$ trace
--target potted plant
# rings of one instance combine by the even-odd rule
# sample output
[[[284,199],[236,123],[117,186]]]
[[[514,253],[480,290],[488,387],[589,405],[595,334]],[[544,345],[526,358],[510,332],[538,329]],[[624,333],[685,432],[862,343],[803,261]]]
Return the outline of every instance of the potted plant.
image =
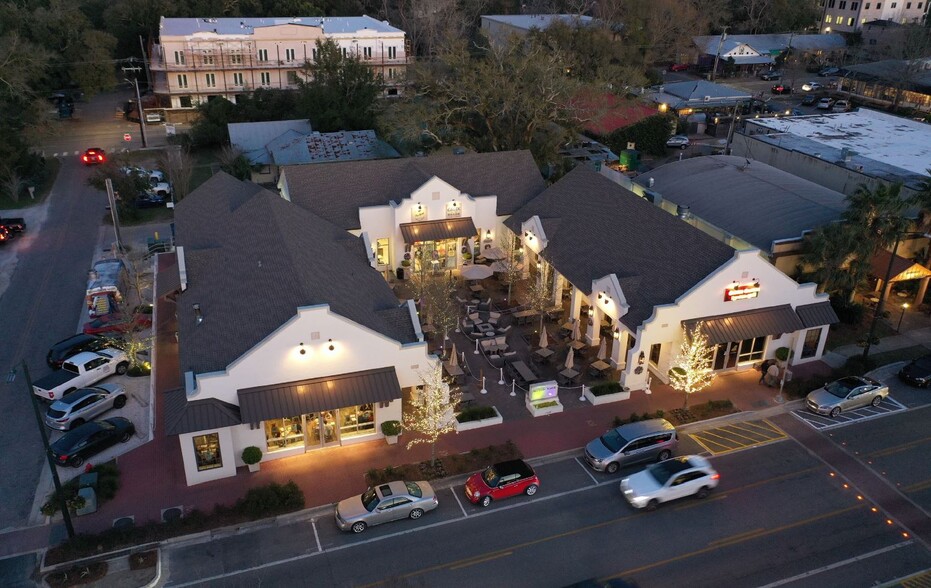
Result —
[[[396,444],[401,430],[401,423],[396,420],[389,420],[381,423],[381,429],[386,438],[387,444]]]
[[[260,470],[260,462],[262,458],[262,452],[257,446],[248,446],[242,452],[242,461],[248,465],[250,472],[256,472]]]
[[[787,367],[785,366],[790,354],[790,351],[788,347],[780,347],[775,351],[774,356],[777,361],[777,365],[781,368]]]

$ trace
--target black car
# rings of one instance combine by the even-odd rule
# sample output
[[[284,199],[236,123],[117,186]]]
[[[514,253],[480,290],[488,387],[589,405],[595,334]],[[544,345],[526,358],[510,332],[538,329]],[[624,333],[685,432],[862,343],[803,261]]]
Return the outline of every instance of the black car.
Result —
[[[759,75],[760,79],[765,80],[779,80],[781,77],[781,72],[777,70],[770,70],[763,72]]]
[[[62,466],[79,467],[84,464],[85,459],[102,451],[119,442],[124,443],[130,440],[136,431],[132,422],[122,417],[113,417],[108,419],[85,423],[67,433],[50,446],[50,452],[56,463]]]
[[[813,105],[817,102],[818,98],[815,94],[806,94],[801,101],[801,105],[809,106]]]
[[[70,357],[84,351],[97,351],[112,345],[112,341],[92,335],[78,334],[58,342],[51,347],[47,355],[47,364],[54,370],[60,369],[63,362]]]
[[[137,197],[134,204],[136,208],[149,208],[162,207],[166,206],[167,201],[167,197],[164,195],[154,193],[146,192]]]
[[[926,388],[931,384],[931,355],[925,355],[914,360],[901,369],[898,375],[901,380],[911,385]]]

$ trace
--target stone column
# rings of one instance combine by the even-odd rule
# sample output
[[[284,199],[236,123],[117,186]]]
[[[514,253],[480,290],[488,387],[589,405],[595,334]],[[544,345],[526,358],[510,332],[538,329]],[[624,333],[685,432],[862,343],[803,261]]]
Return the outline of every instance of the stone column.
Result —
[[[924,298],[926,293],[929,281],[931,277],[925,277],[921,279],[918,292],[914,300],[914,304],[916,308],[923,303]]]
[[[572,285],[571,299],[569,311],[569,318],[572,320],[579,320],[581,307],[584,295],[575,285]]]
[[[593,347],[600,344],[600,327],[603,314],[602,310],[598,306],[593,304],[594,311],[594,315],[588,319],[590,323],[587,328],[585,337],[588,343]]]

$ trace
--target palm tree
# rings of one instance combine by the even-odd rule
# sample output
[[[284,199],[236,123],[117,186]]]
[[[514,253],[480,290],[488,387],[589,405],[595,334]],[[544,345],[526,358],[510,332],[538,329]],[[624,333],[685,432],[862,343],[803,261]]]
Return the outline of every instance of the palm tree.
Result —
[[[927,233],[931,230],[931,177],[922,182],[919,189],[910,199],[910,204],[919,208],[919,212],[917,222],[917,230]],[[931,245],[925,251],[921,261],[923,265],[927,267],[931,261]],[[929,176],[931,176],[931,167],[926,170]]]

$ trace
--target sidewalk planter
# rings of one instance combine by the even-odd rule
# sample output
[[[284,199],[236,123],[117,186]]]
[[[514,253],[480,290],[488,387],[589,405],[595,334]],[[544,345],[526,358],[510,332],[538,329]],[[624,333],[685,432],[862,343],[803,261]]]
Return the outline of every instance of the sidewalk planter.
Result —
[[[398,437],[401,431],[401,425],[399,421],[395,420],[390,420],[382,422],[381,429],[385,437],[388,444],[396,444],[398,440]]]
[[[790,354],[790,351],[788,347],[780,347],[776,349],[774,354],[777,364],[780,369],[785,368]]]
[[[501,424],[503,423],[503,418],[494,406],[491,406],[490,409],[494,412],[494,416],[486,418],[471,420],[465,422],[461,422],[457,419],[455,422],[455,426],[457,433],[459,432],[491,426]]]
[[[256,472],[260,471],[260,462],[262,458],[262,452],[258,447],[250,446],[243,449],[241,457],[243,461],[249,468],[249,472]]]
[[[563,406],[558,399],[549,399],[536,402],[527,401],[526,406],[529,411],[534,417],[538,417],[556,413],[563,412]]]
[[[583,392],[583,396],[593,405],[598,405],[630,399],[631,389],[625,386],[621,386],[619,382],[607,382],[591,387],[586,387]]]

